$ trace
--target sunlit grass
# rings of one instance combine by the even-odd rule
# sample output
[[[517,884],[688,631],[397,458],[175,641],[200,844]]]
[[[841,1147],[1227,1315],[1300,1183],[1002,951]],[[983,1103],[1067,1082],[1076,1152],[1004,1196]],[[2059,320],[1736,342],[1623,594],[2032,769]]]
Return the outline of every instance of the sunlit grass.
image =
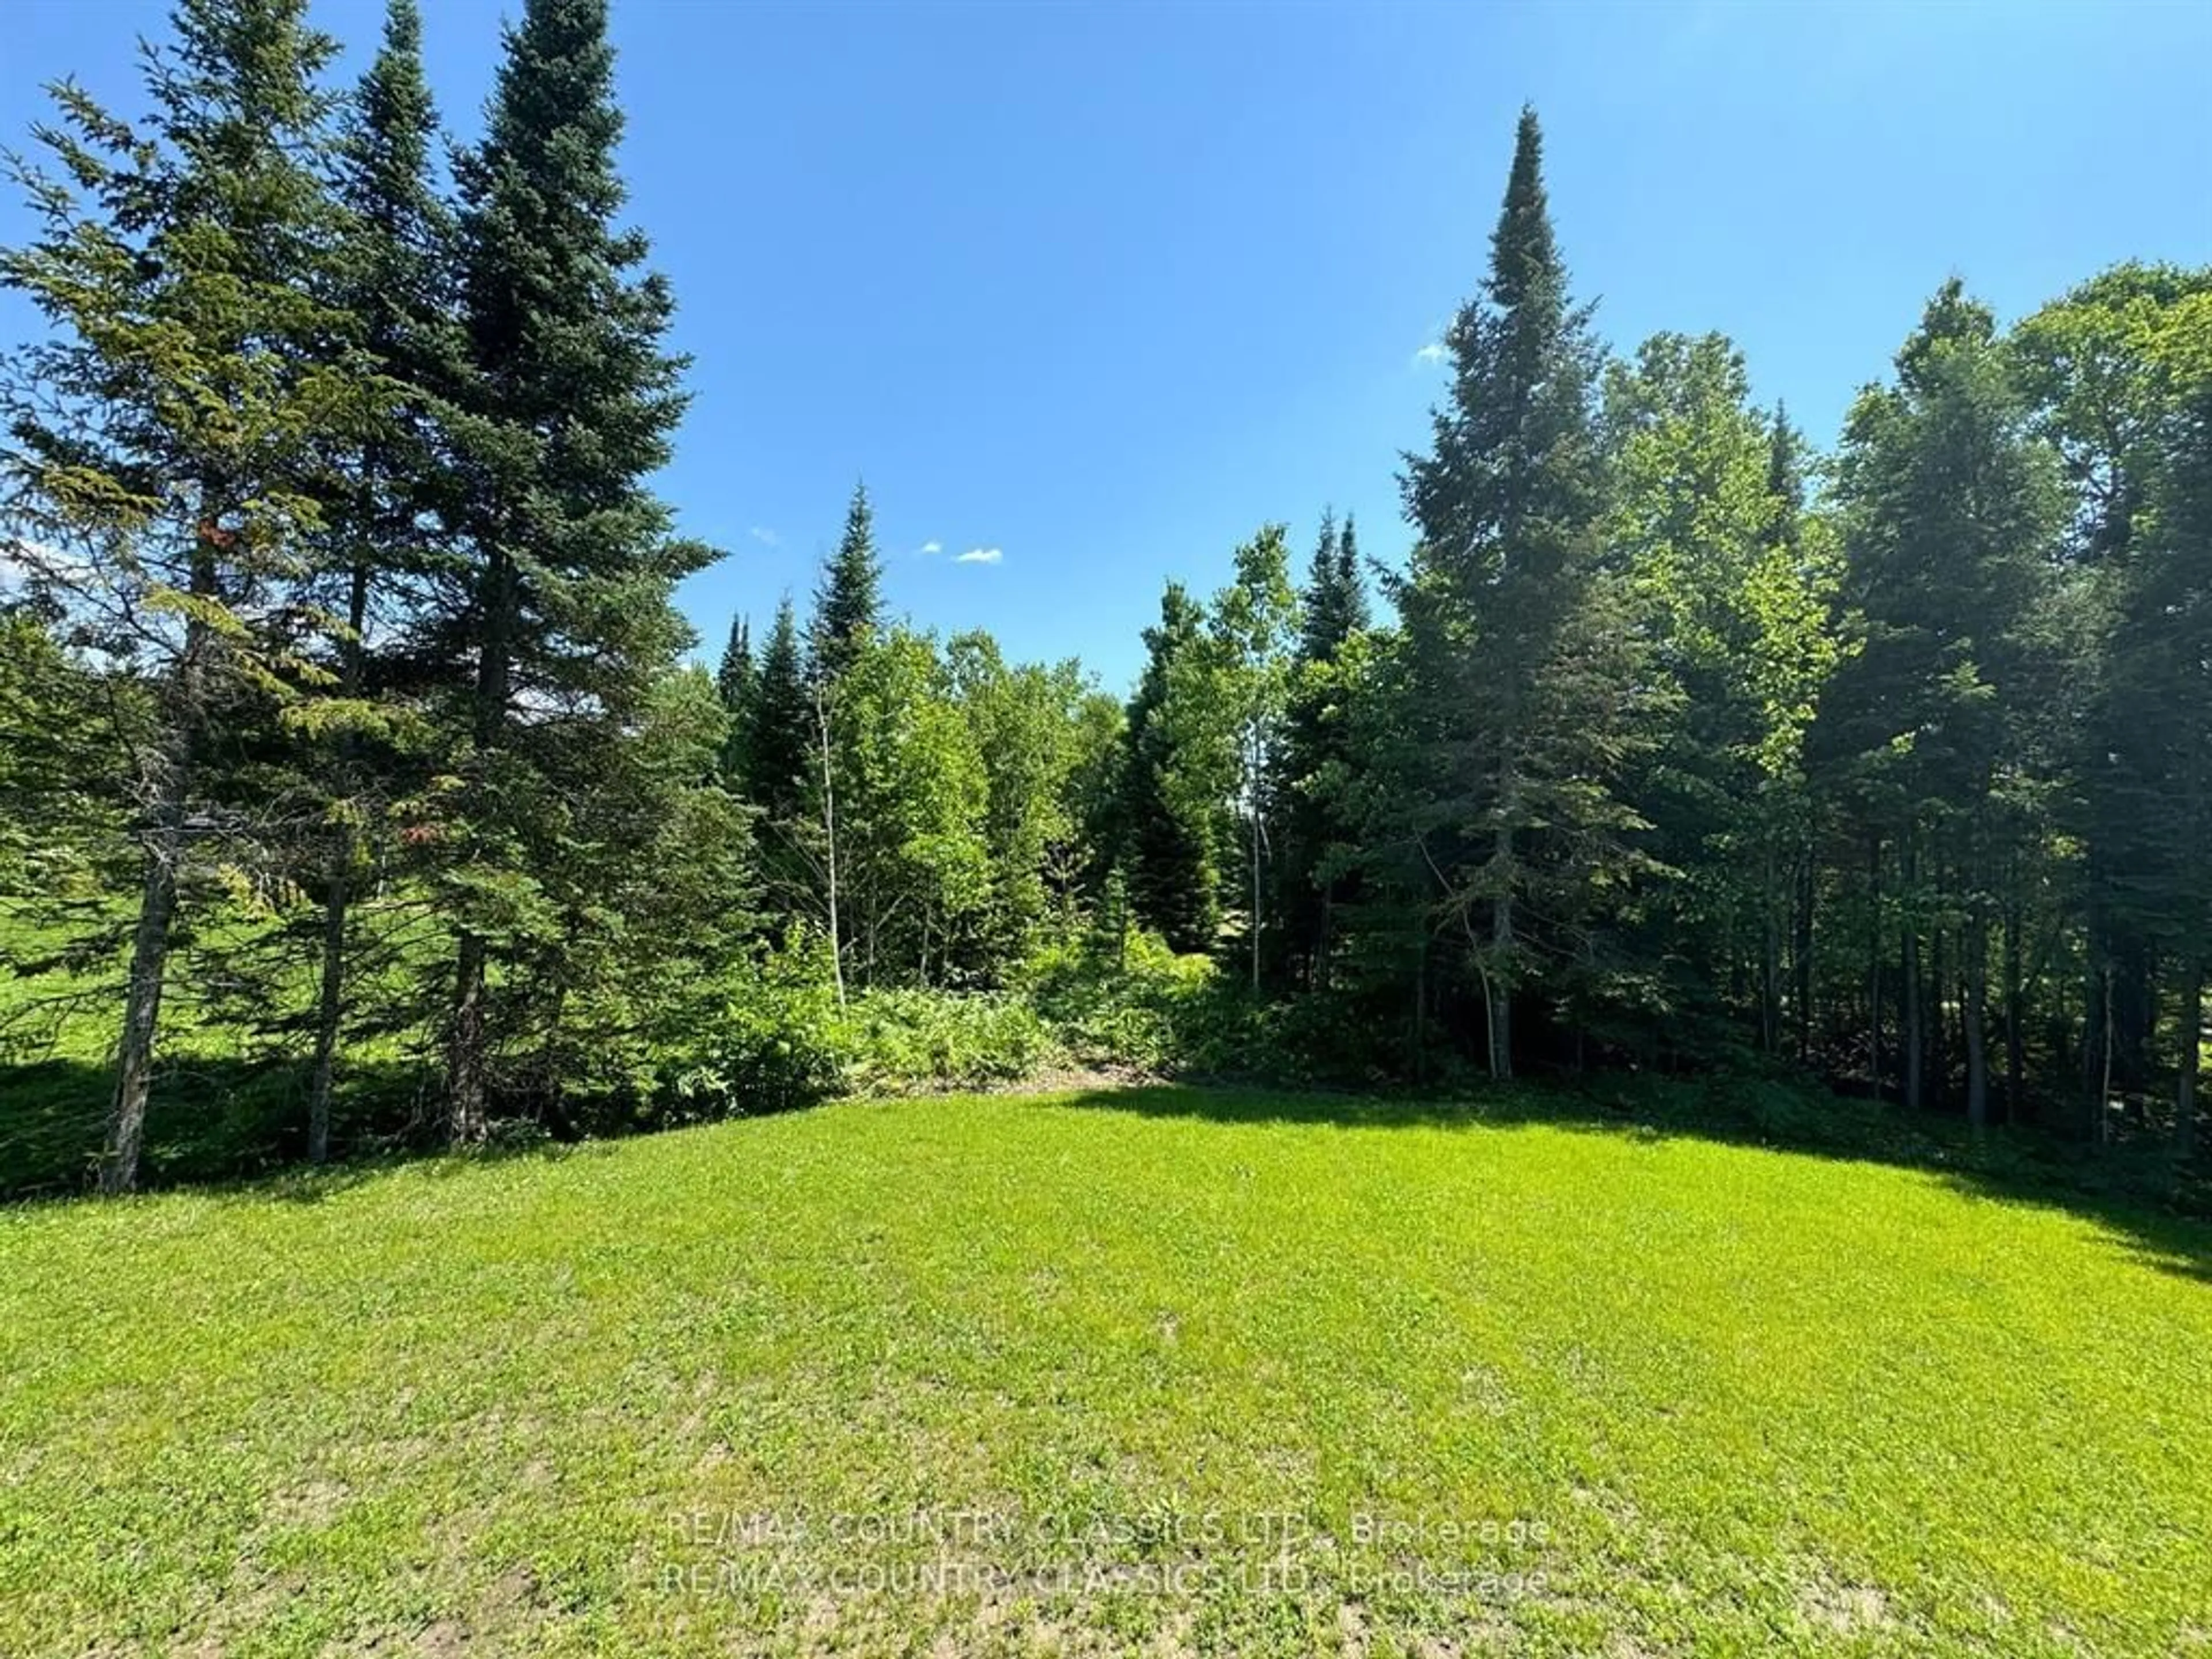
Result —
[[[0,1212],[0,1653],[882,1652],[2172,1653],[2205,1641],[2212,1609],[2212,1233],[2160,1226],[2156,1249],[2121,1226],[1972,1195],[1929,1175],[1671,1138],[1350,1109],[1186,1089],[1073,1098],[853,1104],[543,1157],[424,1164],[245,1191]]]

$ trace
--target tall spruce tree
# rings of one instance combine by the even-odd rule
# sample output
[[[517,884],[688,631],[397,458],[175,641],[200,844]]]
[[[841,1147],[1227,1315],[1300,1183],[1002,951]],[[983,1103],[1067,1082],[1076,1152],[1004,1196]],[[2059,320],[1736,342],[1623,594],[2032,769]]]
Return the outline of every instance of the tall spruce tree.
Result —
[[[813,805],[820,767],[815,690],[793,602],[787,593],[781,599],[763,648],[743,723],[745,737],[741,795],[756,813],[765,910],[780,928],[815,915],[822,860]]]
[[[453,423],[468,488],[454,506],[454,527],[471,550],[463,583],[447,592],[447,631],[470,663],[457,767],[465,783],[450,886],[459,933],[448,1051],[448,1122],[457,1142],[484,1135],[494,1046],[489,968],[495,953],[538,962],[587,896],[562,887],[600,866],[562,847],[566,792],[587,788],[690,637],[669,600],[673,584],[708,561],[706,549],[671,538],[669,509],[648,489],[683,410],[682,362],[662,347],[673,302],[663,279],[637,271],[647,252],[644,236],[616,222],[626,196],[614,155],[623,126],[604,0],[529,0],[509,31],[483,141],[458,161],[463,198],[461,271],[470,359]]]
[[[1311,989],[1326,988],[1337,911],[1355,877],[1334,866],[1356,837],[1358,826],[1351,808],[1348,775],[1355,763],[1344,706],[1350,690],[1340,669],[1345,649],[1370,624],[1365,594],[1358,572],[1355,526],[1348,514],[1340,527],[1332,514],[1326,514],[1302,594],[1303,626],[1291,665],[1288,701],[1273,793],[1282,805],[1279,867],[1283,956],[1291,982]]]
[[[872,507],[864,483],[856,484],[839,544],[827,562],[816,593],[810,640],[817,672],[832,683],[844,676],[880,628],[881,562],[874,544]]]
[[[806,665],[793,604],[787,593],[781,599],[763,653],[749,707],[744,798],[773,825],[783,825],[804,814],[813,749],[811,706],[808,693]]]
[[[141,872],[110,1122],[99,1179],[108,1193],[135,1185],[165,988],[188,866],[256,858],[259,816],[222,774],[227,738],[324,692],[331,630],[310,594],[329,445],[378,418],[382,388],[354,356],[337,348],[346,323],[326,305],[328,250],[343,237],[343,216],[324,189],[330,102],[317,83],[334,43],[306,25],[302,0],[182,0],[172,15],[173,40],[145,58],[155,112],[143,131],[117,119],[71,82],[57,88],[62,121],[40,133],[57,171],[22,170],[40,230],[32,245],[0,255],[0,280],[26,294],[55,332],[18,358],[7,395],[12,508],[26,535],[15,546],[35,592],[62,617],[66,643],[105,659],[148,689],[152,727],[135,753]]]
[[[1401,594],[1408,665],[1405,756],[1425,781],[1407,780],[1406,828],[1433,875],[1432,913],[1449,923],[1480,984],[1489,1069],[1501,1079],[1514,1070],[1514,1003],[1544,980],[1557,999],[1585,991],[1600,964],[1590,921],[1606,892],[1632,880],[1641,861],[1631,836],[1640,822],[1617,787],[1625,757],[1637,744],[1635,640],[1620,580],[1601,562],[1598,529],[1606,502],[1605,465],[1590,401],[1597,356],[1584,310],[1573,305],[1551,225],[1541,169],[1541,135],[1534,111],[1523,109],[1487,277],[1449,330],[1452,391],[1435,413],[1431,452],[1409,459],[1402,488],[1419,538]]]
[[[733,617],[715,677],[717,696],[730,722],[720,759],[721,774],[728,787],[742,795],[745,788],[747,735],[760,672],[751,649],[749,619],[741,615]]]
[[[403,730],[378,703],[393,683],[416,678],[410,667],[374,660],[380,627],[390,657],[405,646],[411,596],[437,556],[431,518],[443,484],[438,413],[459,371],[460,330],[451,304],[453,221],[429,173],[437,123],[421,58],[421,17],[415,0],[389,0],[382,44],[354,96],[339,144],[335,194],[348,213],[333,283],[334,305],[351,323],[356,341],[390,388],[385,417],[340,459],[327,513],[333,609],[344,618],[336,669],[338,690],[357,710],[327,755],[330,834],[324,879],[321,962],[309,1090],[308,1158],[319,1164],[328,1156],[331,1103],[344,1011],[351,910],[370,830],[394,783],[392,741]]]

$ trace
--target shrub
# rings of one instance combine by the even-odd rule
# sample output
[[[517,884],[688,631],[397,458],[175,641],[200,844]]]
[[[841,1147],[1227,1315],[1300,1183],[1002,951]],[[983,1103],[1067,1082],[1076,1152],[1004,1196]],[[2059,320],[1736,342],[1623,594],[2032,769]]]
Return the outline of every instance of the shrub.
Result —
[[[1208,957],[1176,955],[1155,935],[1133,929],[1117,951],[1067,942],[1046,948],[1028,963],[1019,981],[1032,1004],[1074,1055],[1089,1063],[1121,1066],[1166,1073],[1188,1058],[1186,1042],[1205,1017],[1202,1006],[1218,988],[1218,974]]]
[[[677,1078],[667,1114],[674,1121],[786,1110],[817,1103],[843,1091],[848,1060],[842,1025],[825,958],[818,948],[801,939],[785,950],[764,954],[732,987],[727,1007],[705,1048],[704,1060]]]
[[[1006,993],[953,993],[909,989],[873,991],[857,997],[842,1016],[843,1052],[848,1056],[848,1088],[884,1093],[975,1085],[1023,1078],[1055,1055],[1059,1046],[1036,1010],[1019,996]]]

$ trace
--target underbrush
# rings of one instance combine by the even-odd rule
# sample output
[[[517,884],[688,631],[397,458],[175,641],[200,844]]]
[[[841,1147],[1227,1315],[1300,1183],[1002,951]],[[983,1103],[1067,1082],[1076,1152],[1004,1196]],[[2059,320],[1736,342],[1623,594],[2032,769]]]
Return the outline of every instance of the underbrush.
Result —
[[[986,992],[853,987],[841,1001],[824,945],[803,935],[754,957],[697,1001],[642,1021],[619,1009],[585,1009],[565,1047],[511,1055],[495,1074],[496,1139],[502,1147],[605,1136],[800,1109],[842,1096],[890,1097],[981,1090],[1083,1073],[1409,1096],[1486,1115],[1526,1115],[1787,1147],[1952,1172],[2054,1194],[2122,1197],[2175,1211],[2212,1214],[2206,1168],[2178,1171],[2158,1140],[2124,1139],[2098,1152],[2033,1130],[1972,1136],[1960,1119],[1839,1095],[1754,1054],[1676,1070],[1638,1066],[1616,1050],[1610,1064],[1559,1073],[1540,1087],[1498,1091],[1431,1025],[1417,1033],[1405,1008],[1342,992],[1255,1000],[1237,975],[1133,931],[1121,939],[1076,938],[1037,950],[1007,986]],[[279,1044],[248,1045],[234,1029],[187,1012],[171,1034],[149,1109],[143,1180],[161,1187],[251,1177],[299,1163],[306,1153],[307,1066]],[[0,1059],[0,1198],[67,1194],[91,1184],[112,1093],[109,1021],[89,1011]],[[356,1045],[340,1070],[332,1146],[347,1159],[440,1146],[436,1045],[388,1021],[383,1034]],[[40,984],[18,978],[19,1000]]]

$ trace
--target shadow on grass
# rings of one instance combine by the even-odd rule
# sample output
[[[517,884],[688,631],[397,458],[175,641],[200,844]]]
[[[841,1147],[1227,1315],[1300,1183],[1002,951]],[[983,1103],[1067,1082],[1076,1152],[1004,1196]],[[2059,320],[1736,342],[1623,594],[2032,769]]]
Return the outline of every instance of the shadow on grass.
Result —
[[[347,1178],[354,1162],[317,1171],[306,1168],[307,1073],[300,1064],[185,1059],[163,1070],[149,1100],[140,1168],[141,1186],[149,1189],[264,1180],[279,1172],[321,1191]],[[88,1194],[94,1185],[114,1084],[109,1069],[74,1060],[0,1067],[0,1200],[54,1199]],[[392,1063],[350,1067],[332,1103],[332,1146],[351,1158],[372,1158],[405,1146],[420,1104],[415,1069]]]
[[[559,1140],[532,1123],[509,1125],[484,1146],[455,1157],[433,1131],[438,1115],[428,1073],[404,1061],[354,1064],[343,1073],[332,1102],[332,1162],[319,1168],[307,1164],[307,1072],[301,1063],[184,1059],[161,1072],[149,1102],[138,1180],[140,1190],[215,1189],[301,1204],[321,1202],[404,1164],[421,1164],[440,1179],[489,1163],[520,1159],[553,1160],[602,1151],[606,1139]],[[94,1191],[113,1089],[112,1072],[76,1060],[0,1066],[0,1204],[64,1200],[88,1196]]]
[[[2098,1153],[2036,1130],[1994,1128],[1977,1138],[1959,1121],[1774,1079],[1717,1078],[1701,1080],[1601,1073],[1579,1081],[1487,1085],[1452,1098],[1172,1084],[1080,1091],[1060,1098],[1078,1109],[1254,1125],[1279,1124],[1374,1129],[1421,1127],[1475,1131],[1536,1125],[1638,1140],[1686,1139],[1923,1171],[1964,1195],[2003,1203],[2062,1209],[2101,1226],[2134,1257],[2160,1271],[2212,1285],[2212,1185],[2204,1170],[2178,1172],[2162,1145],[2127,1146]]]
[[[2212,1285],[2212,1182],[2177,1173],[2160,1145],[2145,1144],[2096,1153],[2035,1131],[1997,1129],[1974,1139],[1958,1121],[1771,1079],[1598,1073],[1580,1080],[1486,1086],[1454,1097],[1177,1083],[1082,1088],[1047,1097],[1078,1109],[1245,1124],[1331,1125],[1351,1129],[1442,1128],[1472,1131],[1538,1125],[1650,1141],[1677,1137],[1924,1171],[1970,1197],[2063,1209],[2099,1224],[2139,1259],[2161,1271]],[[422,1133],[430,1115],[421,1069],[398,1062],[352,1068],[333,1108],[333,1144],[340,1160],[319,1170],[305,1165],[305,1073],[300,1066],[181,1061],[162,1078],[149,1106],[142,1188],[222,1188],[258,1199],[309,1204],[328,1200],[404,1162],[424,1161],[441,1177],[507,1158],[556,1159],[605,1150],[606,1140],[565,1142],[532,1133],[453,1158]],[[0,1068],[0,1201],[69,1199],[91,1191],[112,1085],[107,1070],[75,1060]]]

